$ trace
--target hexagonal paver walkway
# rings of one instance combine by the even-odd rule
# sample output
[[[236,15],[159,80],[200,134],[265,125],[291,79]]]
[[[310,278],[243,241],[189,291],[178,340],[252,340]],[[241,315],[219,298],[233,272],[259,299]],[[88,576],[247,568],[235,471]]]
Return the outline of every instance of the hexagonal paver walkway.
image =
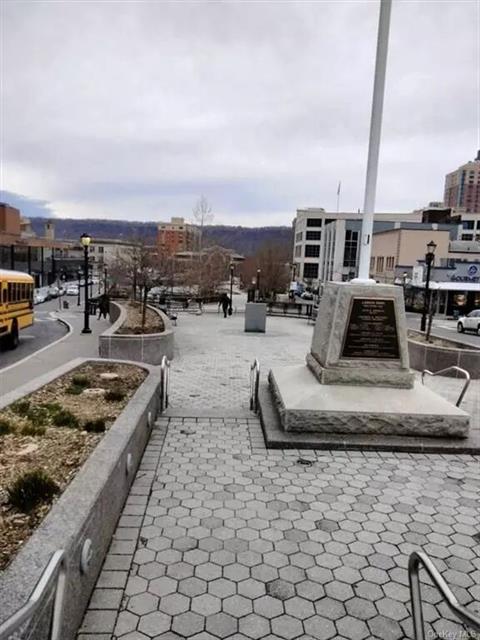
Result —
[[[77,640],[171,640],[189,637],[196,640],[274,640],[347,638],[351,640],[412,638],[407,571],[408,554],[422,547],[432,558],[461,603],[478,610],[480,595],[480,472],[479,459],[469,456],[418,455],[362,452],[266,451],[257,419],[161,418],[156,424],[126,504]],[[453,618],[433,587],[423,586],[428,638],[471,638]]]

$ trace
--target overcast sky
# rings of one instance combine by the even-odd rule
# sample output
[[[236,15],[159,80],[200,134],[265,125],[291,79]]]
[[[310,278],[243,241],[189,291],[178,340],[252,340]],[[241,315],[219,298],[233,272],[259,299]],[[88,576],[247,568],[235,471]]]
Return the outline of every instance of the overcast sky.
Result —
[[[2,2],[2,189],[37,201],[37,210],[47,207],[58,216],[162,220],[174,214],[191,218],[194,202],[204,193],[211,203],[216,223],[251,225],[289,224],[299,206],[319,206],[335,211],[338,180],[342,180],[340,210],[352,211],[362,207],[379,6],[378,1],[322,2],[90,2],[86,1],[50,2]],[[408,211],[443,197],[444,174],[475,156],[479,144],[480,76],[480,5],[478,0],[422,1],[394,0],[393,4],[376,211]]]

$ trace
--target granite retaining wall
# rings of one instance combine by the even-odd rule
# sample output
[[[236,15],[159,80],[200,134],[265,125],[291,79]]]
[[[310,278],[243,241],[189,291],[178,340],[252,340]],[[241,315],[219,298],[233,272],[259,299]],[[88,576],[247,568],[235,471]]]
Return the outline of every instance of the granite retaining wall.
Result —
[[[112,536],[150,434],[159,406],[159,387],[160,377],[158,368],[134,362],[129,362],[148,371],[148,375],[121,413],[40,525],[20,550],[12,562],[0,575],[0,625],[26,603],[32,591],[56,550],[63,549],[66,557],[67,576],[62,627],[59,637],[63,640],[74,640],[111,541]],[[87,362],[104,360],[87,358],[79,358],[58,368],[6,395],[0,400],[0,409],[25,396]],[[43,600],[39,609],[22,633],[13,637],[19,640],[48,640],[53,603],[53,587]],[[81,569],[82,550],[87,539],[91,541],[91,556],[88,568],[84,573]]]
[[[160,364],[165,354],[170,361],[174,357],[174,333],[170,319],[160,310],[151,306],[147,307],[160,316],[165,328],[162,333],[140,334],[118,334],[117,332],[126,320],[126,309],[118,303],[110,301],[110,319],[114,324],[99,336],[99,355],[103,358],[119,358],[156,365]]]
[[[452,366],[457,366],[468,371],[472,379],[480,379],[480,349],[469,348],[460,348],[465,345],[459,343],[459,349],[453,346],[450,348],[424,342],[420,342],[423,334],[419,334],[419,341],[408,338],[408,345],[410,364],[411,368],[420,371],[427,369],[433,372]],[[452,371],[451,377],[463,377]],[[455,344],[452,340],[452,345]]]

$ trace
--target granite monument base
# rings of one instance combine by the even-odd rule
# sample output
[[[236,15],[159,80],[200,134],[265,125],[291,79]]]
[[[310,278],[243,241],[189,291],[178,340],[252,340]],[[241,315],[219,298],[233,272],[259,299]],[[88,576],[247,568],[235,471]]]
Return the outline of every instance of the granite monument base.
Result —
[[[464,438],[468,437],[469,415],[419,383],[415,383],[412,388],[365,387],[354,385],[320,384],[307,366],[298,365],[271,370],[269,374],[270,390],[284,431],[356,434],[368,434]]]
[[[260,303],[248,302],[245,306],[245,317],[244,332],[258,332],[265,333],[266,329],[266,323],[267,307],[266,303]]]

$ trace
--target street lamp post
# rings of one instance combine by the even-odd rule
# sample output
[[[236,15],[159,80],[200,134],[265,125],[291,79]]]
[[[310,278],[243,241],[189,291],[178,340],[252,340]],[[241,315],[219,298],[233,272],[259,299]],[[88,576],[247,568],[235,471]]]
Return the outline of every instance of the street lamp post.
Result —
[[[78,279],[78,289],[77,306],[80,306],[81,303],[80,298],[81,281],[82,271],[81,269],[78,269],[77,273]]]
[[[88,296],[89,265],[88,252],[91,238],[88,234],[84,233],[81,237],[81,243],[83,247],[84,251],[84,273],[85,287],[84,326],[81,333],[88,334],[92,332],[89,326],[89,319]]]
[[[107,294],[107,282],[108,270],[106,266],[105,265],[104,272],[104,294]]]
[[[232,262],[230,265],[230,294],[229,311],[229,315],[233,314],[232,313],[232,309],[233,289],[233,283],[234,269],[234,265]]]
[[[257,270],[256,286],[257,290],[258,300],[260,300],[260,277],[261,271],[262,270],[258,269]]]
[[[433,263],[435,250],[437,246],[433,240],[427,244],[427,252],[425,256],[425,261],[427,266],[427,270],[425,286],[424,306],[422,314],[421,323],[421,331],[426,331],[426,321],[430,306],[430,288],[429,290],[430,281],[431,267]]]

